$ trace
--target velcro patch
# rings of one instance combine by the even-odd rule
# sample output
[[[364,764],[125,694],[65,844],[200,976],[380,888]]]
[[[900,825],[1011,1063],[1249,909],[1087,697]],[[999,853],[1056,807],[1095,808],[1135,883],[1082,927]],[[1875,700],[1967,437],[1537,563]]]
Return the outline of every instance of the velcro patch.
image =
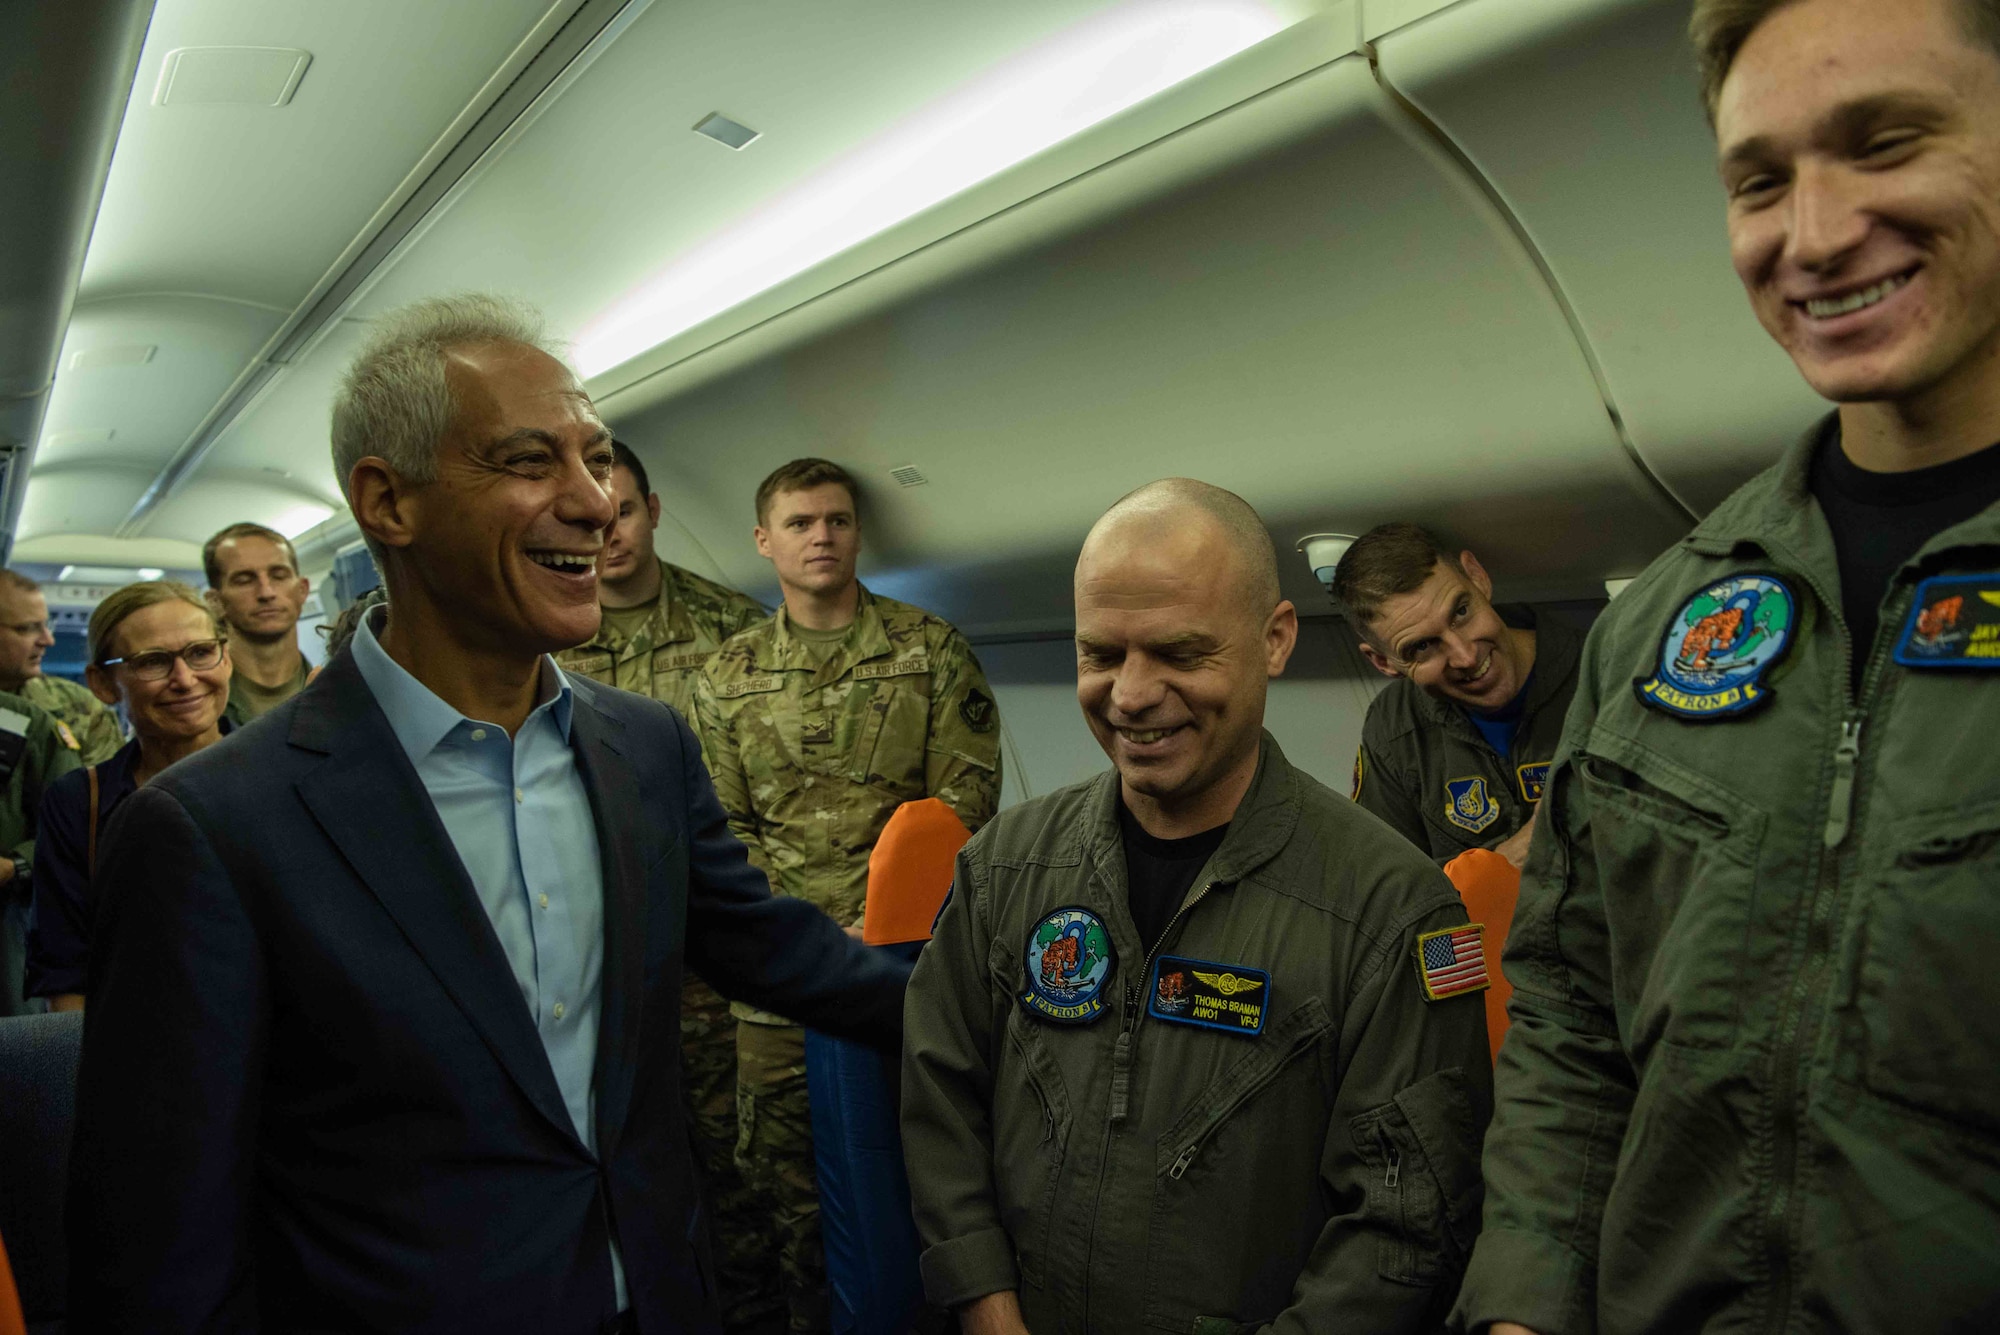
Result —
[[[731,699],[750,694],[775,691],[781,689],[784,683],[784,676],[775,674],[744,679],[728,683],[717,689],[717,694],[720,698]]]
[[[1919,584],[1909,616],[1894,649],[1893,660],[1904,667],[1924,669],[2000,669],[2000,571],[1973,574],[1935,576]]]
[[[1181,957],[1163,956],[1157,961],[1152,972],[1147,1013],[1160,1020],[1252,1037],[1262,1033],[1270,1003],[1270,977],[1268,972],[1242,965],[1223,964]]]
[[[931,669],[927,655],[913,658],[880,662],[863,663],[852,669],[851,676],[857,680],[877,679],[928,673]]]
[[[995,703],[992,698],[976,688],[971,688],[960,705],[960,715],[973,731],[981,733],[991,732],[995,724]]]
[[[1543,795],[1551,766],[1550,762],[1521,764],[1516,770],[1517,784],[1522,800],[1531,803],[1539,802]]]
[[[1487,988],[1490,984],[1483,946],[1483,923],[1472,924],[1421,934],[1417,941],[1417,963],[1426,998],[1432,1001]]]

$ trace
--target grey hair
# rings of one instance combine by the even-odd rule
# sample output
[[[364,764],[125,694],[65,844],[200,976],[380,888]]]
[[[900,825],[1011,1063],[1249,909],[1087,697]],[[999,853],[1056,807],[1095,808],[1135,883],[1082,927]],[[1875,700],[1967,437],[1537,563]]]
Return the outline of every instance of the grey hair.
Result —
[[[381,457],[403,480],[420,485],[436,479],[437,448],[451,425],[456,406],[446,377],[446,354],[452,350],[501,343],[528,346],[565,362],[567,350],[549,340],[541,314],[522,302],[488,294],[468,293],[420,300],[393,311],[377,320],[373,333],[343,376],[334,399],[331,422],[332,460],[337,479],[351,505],[349,481],[354,466],[364,457]],[[371,537],[366,541],[379,569],[385,554]]]

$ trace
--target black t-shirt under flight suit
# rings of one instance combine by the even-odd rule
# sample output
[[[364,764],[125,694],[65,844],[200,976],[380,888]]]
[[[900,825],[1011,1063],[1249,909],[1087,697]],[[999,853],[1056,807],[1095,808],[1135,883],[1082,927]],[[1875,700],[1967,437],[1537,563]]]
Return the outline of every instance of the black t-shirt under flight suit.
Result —
[[[1582,637],[1563,623],[1521,605],[1496,608],[1509,626],[1536,631],[1535,662],[1509,755],[1501,756],[1457,704],[1430,696],[1403,677],[1390,684],[1370,703],[1355,768],[1353,799],[1443,864],[1473,848],[1492,848],[1517,832],[1535,811],[1575,688]]]

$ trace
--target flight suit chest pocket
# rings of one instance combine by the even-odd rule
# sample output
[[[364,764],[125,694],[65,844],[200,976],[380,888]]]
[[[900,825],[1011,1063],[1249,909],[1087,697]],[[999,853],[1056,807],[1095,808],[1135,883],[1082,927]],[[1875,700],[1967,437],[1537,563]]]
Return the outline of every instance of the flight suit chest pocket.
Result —
[[[2000,1101],[1994,1094],[2000,1075],[2000,973],[1993,954],[2000,937],[2000,801],[1970,808],[1915,815],[1888,827],[1884,853],[1871,867],[1860,912],[1862,942],[1854,1006],[1862,1031],[1864,1084],[1876,1095],[1987,1138],[2000,1137]]]
[[[1599,732],[1576,759],[1575,774],[1587,803],[1589,843],[1608,936],[1612,988],[1621,1038],[1636,1061],[1657,1041],[1694,1049],[1726,1048],[1737,1040],[1754,903],[1757,864],[1767,821],[1763,813],[1708,786],[1692,772],[1622,739]]]
[[[1044,1283],[1066,1148],[1072,1125],[1072,1110],[1063,1076],[1036,1027],[1017,1007],[1012,1009],[1006,1028],[1007,1061],[996,1097],[994,1128],[995,1179],[1003,1227],[1014,1243],[1023,1284],[1038,1290]]]
[[[1325,1207],[1319,1171],[1333,1099],[1333,1021],[1322,999],[1311,996],[1251,1043],[1231,1034],[1174,1028],[1173,1039],[1189,1044],[1224,1045],[1235,1055],[1155,1142],[1153,1205],[1148,1231],[1145,1322],[1150,1328],[1186,1333],[1198,1317],[1227,1317],[1250,1326],[1265,1324],[1289,1303],[1293,1283],[1323,1225]],[[1165,1025],[1155,1027],[1142,1041],[1157,1044],[1167,1037]]]

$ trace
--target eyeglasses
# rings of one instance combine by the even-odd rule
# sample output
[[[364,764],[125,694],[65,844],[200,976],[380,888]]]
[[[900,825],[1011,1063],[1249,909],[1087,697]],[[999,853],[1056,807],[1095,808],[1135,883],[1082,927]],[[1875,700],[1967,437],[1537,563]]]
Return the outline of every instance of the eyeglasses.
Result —
[[[124,657],[105,660],[100,666],[108,668],[123,664],[138,680],[159,680],[171,675],[176,660],[184,661],[191,670],[198,672],[213,669],[222,662],[225,654],[225,644],[220,638],[190,642],[177,651],[157,650]]]

